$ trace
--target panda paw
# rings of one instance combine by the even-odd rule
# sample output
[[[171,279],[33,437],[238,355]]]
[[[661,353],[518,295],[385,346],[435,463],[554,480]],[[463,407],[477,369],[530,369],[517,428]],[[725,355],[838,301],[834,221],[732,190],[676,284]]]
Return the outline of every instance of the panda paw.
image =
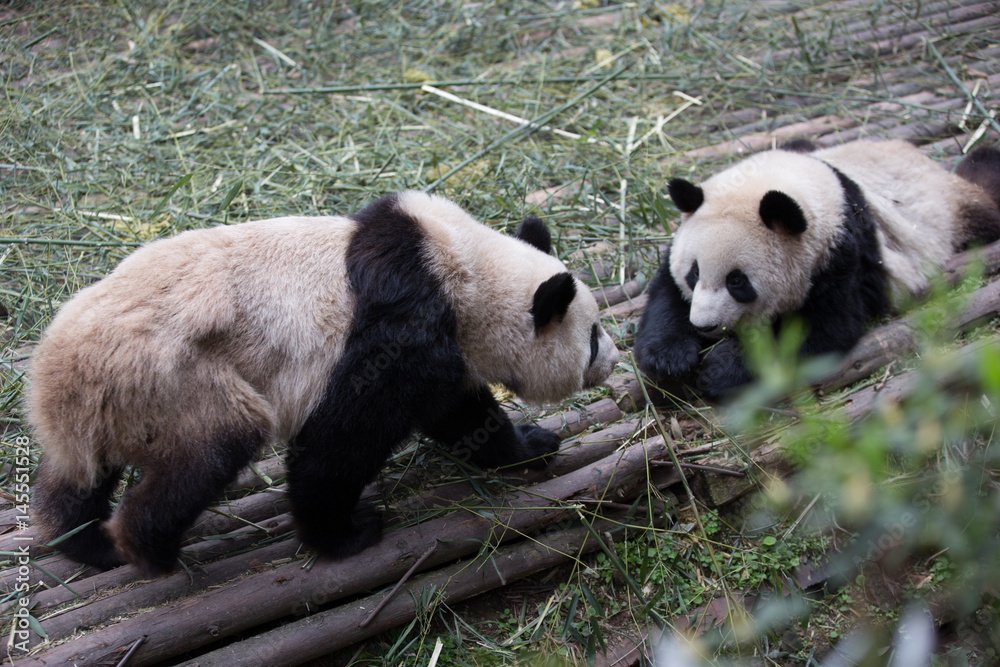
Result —
[[[560,448],[561,438],[555,434],[534,424],[522,424],[514,426],[519,440],[519,460],[515,463],[531,469],[541,470],[546,468],[555,452]]]
[[[494,436],[488,446],[473,449],[471,461],[482,468],[510,468],[515,467],[541,470],[547,466],[552,456],[558,449],[561,443],[559,436],[534,424],[521,424]]]
[[[326,558],[338,560],[352,556],[379,542],[382,536],[382,526],[381,515],[372,503],[365,501],[358,501],[347,522],[337,526],[317,527],[313,530],[308,530],[303,526],[299,525],[299,536],[304,544]]]
[[[692,374],[697,366],[701,345],[697,339],[691,338],[681,338],[672,340],[654,341],[637,339],[635,349],[636,360],[640,369],[653,381],[663,381],[673,378],[683,378]]]
[[[705,354],[696,382],[696,388],[699,393],[707,398],[714,400],[725,398],[744,385],[749,383],[752,379],[743,359],[741,347],[736,339],[727,339],[717,344]]]

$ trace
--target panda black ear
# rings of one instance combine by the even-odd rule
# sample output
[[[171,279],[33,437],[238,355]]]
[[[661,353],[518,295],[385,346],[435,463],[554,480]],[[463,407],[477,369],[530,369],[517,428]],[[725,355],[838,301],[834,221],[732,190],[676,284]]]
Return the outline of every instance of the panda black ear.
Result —
[[[683,179],[673,179],[668,182],[668,193],[674,203],[681,212],[690,214],[696,211],[702,204],[704,200],[704,194],[701,188]]]
[[[547,254],[551,254],[551,237],[549,231],[541,219],[533,215],[528,215],[523,220],[518,227],[515,233],[515,237],[529,244]]]
[[[530,311],[533,317],[536,333],[555,320],[558,321],[562,319],[576,295],[576,285],[571,273],[563,272],[554,275],[539,285],[534,295],[532,306]]]
[[[805,154],[811,153],[819,149],[811,140],[804,138],[796,138],[789,141],[780,147],[782,150]]]
[[[759,212],[765,226],[773,231],[782,231],[794,235],[801,234],[807,229],[808,225],[803,211],[793,198],[786,194],[778,191],[773,190],[766,193],[761,201]]]

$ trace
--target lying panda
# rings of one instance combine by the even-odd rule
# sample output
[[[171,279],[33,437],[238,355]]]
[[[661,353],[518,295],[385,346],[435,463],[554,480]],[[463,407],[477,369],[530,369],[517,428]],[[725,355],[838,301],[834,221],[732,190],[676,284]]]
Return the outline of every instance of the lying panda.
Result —
[[[106,569],[128,561],[150,576],[173,569],[183,533],[268,441],[287,441],[288,492],[301,541],[324,555],[340,559],[380,541],[380,523],[373,506],[358,502],[363,487],[375,477],[392,450],[416,428],[443,443],[457,445],[479,465],[544,467],[560,438],[534,425],[512,425],[486,386],[499,381],[530,402],[556,401],[608,378],[619,355],[599,321],[597,304],[587,289],[550,254],[550,233],[537,217],[524,220],[513,239],[487,228],[447,199],[409,191],[377,200],[350,217],[289,217],[188,232],[147,245],[123,261],[109,276],[80,292],[58,312],[31,358],[27,404],[29,420],[43,451],[33,495],[35,515],[52,537],[94,521],[58,545],[72,559]],[[127,490],[113,513],[109,502],[127,465],[140,470],[139,482]]]
[[[722,398],[751,379],[737,341],[731,337],[716,344],[700,358],[703,349],[742,322],[771,322],[777,332],[782,316],[797,315],[808,330],[801,352],[809,355],[848,351],[864,333],[867,322],[886,312],[901,299],[928,288],[928,276],[957,251],[973,243],[988,243],[1000,236],[1000,150],[977,148],[950,174],[911,145],[901,141],[857,141],[818,151],[808,142],[798,141],[787,148],[759,153],[697,185],[681,179],[670,180],[667,191],[682,214],[681,223],[649,289],[648,304],[638,326],[634,349],[638,365],[652,380],[666,384],[691,383],[705,398]]]

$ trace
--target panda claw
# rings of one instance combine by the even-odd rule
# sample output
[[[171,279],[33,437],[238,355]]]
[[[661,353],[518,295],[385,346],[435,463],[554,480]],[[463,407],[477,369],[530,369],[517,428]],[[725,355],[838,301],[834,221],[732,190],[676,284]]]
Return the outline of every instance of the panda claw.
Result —
[[[547,467],[552,457],[558,450],[561,444],[561,438],[556,434],[534,424],[522,424],[515,427],[520,443],[520,460],[518,464],[531,469],[541,470]]]
[[[676,342],[665,342],[656,349],[649,349],[648,345],[645,351],[637,355],[638,365],[645,374],[655,381],[664,381],[670,379],[683,378],[693,373],[698,363],[698,357],[701,346],[697,341],[689,339]]]
[[[324,531],[322,536],[314,534],[307,536],[303,534],[300,526],[300,537],[305,544],[325,558],[333,560],[341,560],[357,554],[380,541],[382,537],[382,526],[381,515],[372,503],[365,501],[357,503],[346,527],[340,527]]]
[[[724,399],[738,389],[751,381],[751,377],[743,359],[740,346],[736,340],[730,339],[717,345],[706,354],[696,381],[697,389],[702,395],[711,400]]]

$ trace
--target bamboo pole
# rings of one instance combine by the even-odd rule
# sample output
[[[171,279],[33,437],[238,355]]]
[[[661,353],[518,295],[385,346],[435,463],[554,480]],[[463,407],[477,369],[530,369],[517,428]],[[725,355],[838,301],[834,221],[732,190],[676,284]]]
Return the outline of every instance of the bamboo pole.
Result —
[[[299,561],[252,573],[228,586],[200,593],[140,614],[26,658],[22,665],[48,665],[66,662],[89,664],[111,660],[142,636],[148,637],[131,658],[131,665],[152,664],[224,638],[290,616],[308,614],[329,603],[396,581],[435,541],[439,546],[426,563],[428,570],[477,552],[484,544],[497,545],[543,529],[574,511],[571,498],[578,494],[615,500],[628,499],[648,484],[649,460],[660,460],[668,454],[663,439],[655,436],[566,475],[509,493],[500,506],[470,510],[388,533],[380,544],[344,561],[320,561],[307,571]],[[673,468],[659,483],[666,486],[681,478]]]
[[[577,527],[480,554],[470,561],[463,561],[408,582],[379,612],[371,624],[362,625],[363,620],[386,594],[378,593],[354,603],[316,614],[205,654],[182,664],[188,667],[297,665],[315,659],[403,624],[428,611],[417,604],[419,600],[431,599],[430,609],[445,604],[452,604],[505,585],[594,551],[600,545],[584,527]]]

